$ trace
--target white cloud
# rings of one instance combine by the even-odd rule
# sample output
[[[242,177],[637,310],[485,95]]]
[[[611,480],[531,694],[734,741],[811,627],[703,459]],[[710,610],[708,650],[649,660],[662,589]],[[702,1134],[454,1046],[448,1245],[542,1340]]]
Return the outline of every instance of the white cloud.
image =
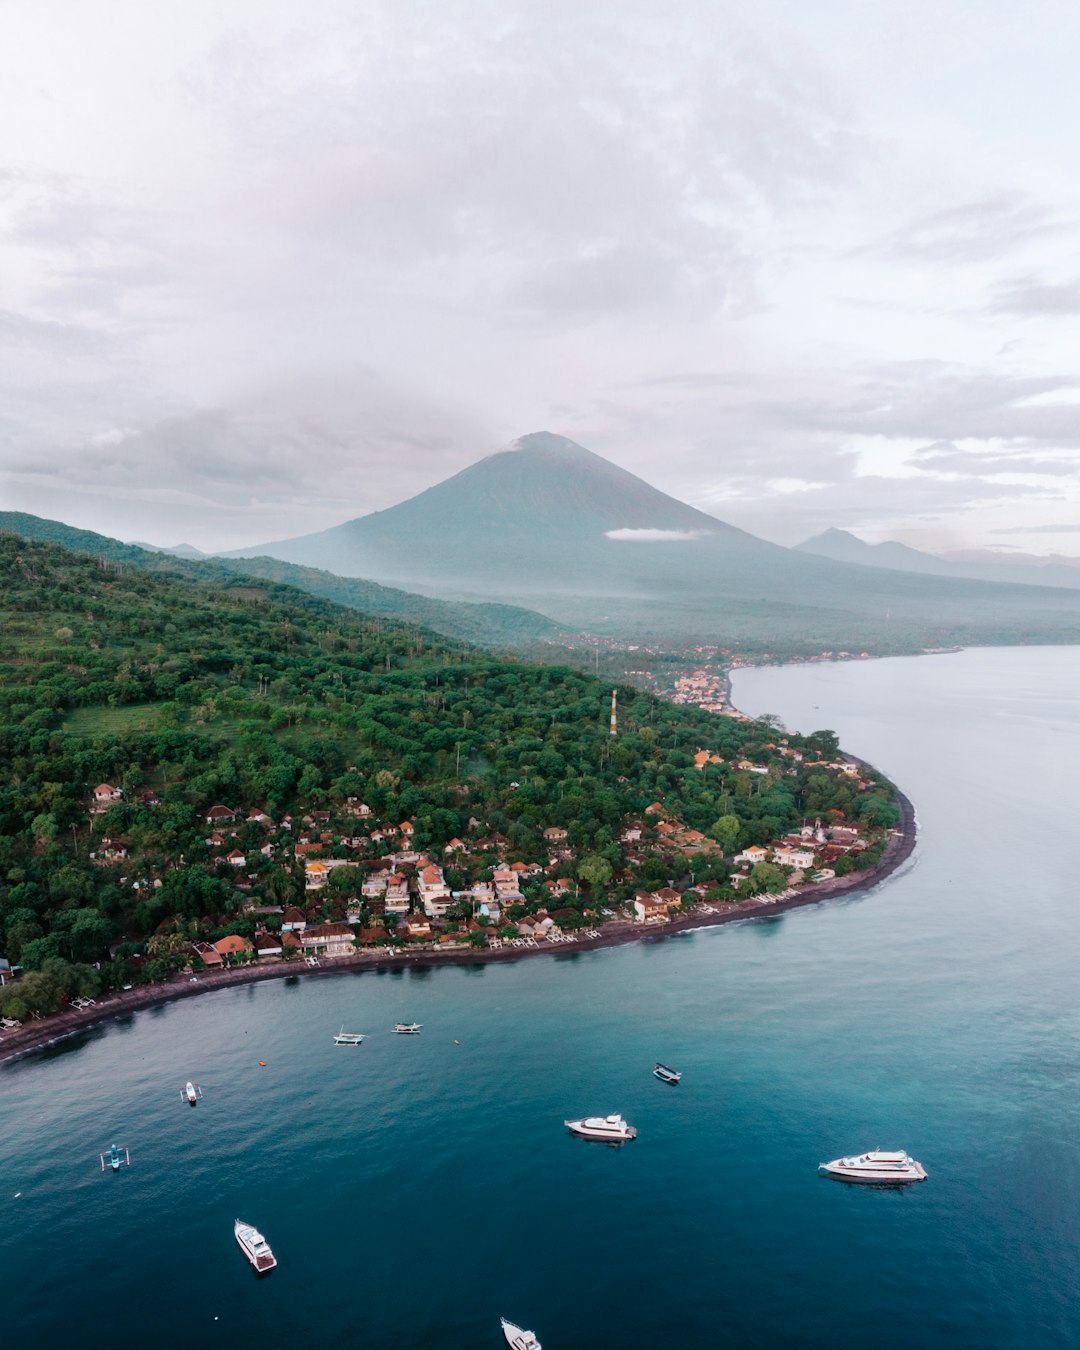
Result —
[[[223,547],[316,528],[400,500],[531,429],[551,425],[682,497],[776,537],[885,514],[959,519],[974,541],[993,526],[1003,479],[1048,519],[1075,507],[1076,385],[1060,368],[1078,314],[1069,61],[1080,37],[1080,13],[1051,0],[1052,22],[1031,23],[999,6],[934,25],[907,3],[719,6],[711,1],[595,0],[336,3],[308,16],[284,0],[191,0],[181,11],[105,0],[44,0],[21,10],[19,41],[0,47],[0,349],[0,475],[6,504],[108,531]]]
[[[701,530],[680,530],[637,528],[622,528],[604,532],[607,538],[618,541],[645,543],[658,542],[682,542],[693,541],[712,532]]]

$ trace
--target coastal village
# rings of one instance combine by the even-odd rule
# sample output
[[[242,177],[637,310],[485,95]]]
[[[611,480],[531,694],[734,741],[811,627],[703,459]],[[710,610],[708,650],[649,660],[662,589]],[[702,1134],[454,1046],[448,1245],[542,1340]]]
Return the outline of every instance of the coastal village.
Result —
[[[216,802],[202,816],[209,866],[228,871],[240,898],[241,918],[225,936],[185,937],[183,924],[167,919],[145,945],[149,956],[184,957],[193,972],[252,962],[299,960],[311,964],[353,955],[358,948],[482,948],[574,942],[612,923],[657,926],[694,911],[709,913],[753,895],[779,896],[833,879],[840,859],[854,860],[880,840],[880,833],[837,820],[815,820],[765,845],[751,845],[726,854],[718,841],[688,826],[657,800],[620,830],[625,870],[615,874],[589,873],[563,825],[543,829],[541,859],[516,857],[508,839],[474,815],[465,838],[453,837],[438,850],[414,848],[415,822],[382,820],[365,801],[352,796],[342,802],[275,820],[259,807]],[[102,867],[120,871],[123,886],[160,888],[163,878],[151,870],[134,874],[125,837],[104,831],[92,857]],[[858,790],[873,786],[856,762],[820,760],[813,767],[845,778]],[[101,817],[124,799],[121,788],[104,782],[94,789],[90,810]],[[771,747],[793,773],[804,755],[782,741]],[[650,863],[665,873],[661,886],[630,887]],[[740,759],[732,767],[739,775],[768,776],[770,765]],[[697,770],[724,763],[716,752],[700,748],[693,757]],[[145,794],[143,805],[154,806],[154,794]]]
[[[568,667],[521,664],[441,644],[429,635],[316,608],[311,615],[293,598],[200,589],[169,579],[106,571],[80,555],[0,537],[14,595],[27,607],[19,630],[38,663],[10,666],[7,701],[24,719],[8,732],[11,773],[0,799],[10,821],[0,919],[0,1017],[17,1024],[148,986],[213,983],[213,973],[450,955],[476,960],[578,944],[600,945],[826,895],[875,873],[901,816],[895,789],[874,770],[841,756],[833,733],[787,734],[775,718],[746,719],[729,707],[724,650],[703,647],[676,667],[661,699],[607,686]],[[47,742],[55,769],[45,780],[37,747]],[[54,603],[44,640],[37,603]]]

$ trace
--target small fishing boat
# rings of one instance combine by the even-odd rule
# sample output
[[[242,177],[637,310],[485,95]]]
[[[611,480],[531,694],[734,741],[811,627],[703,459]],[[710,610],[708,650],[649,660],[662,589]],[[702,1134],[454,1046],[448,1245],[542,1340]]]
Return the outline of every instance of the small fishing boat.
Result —
[[[657,1062],[653,1072],[656,1077],[662,1081],[674,1085],[680,1082],[682,1073]]]
[[[337,1045],[350,1045],[359,1046],[365,1038],[365,1034],[350,1032],[346,1032],[343,1024],[341,1030],[334,1037],[334,1043]]]
[[[181,1097],[193,1106],[197,1103],[198,1099],[203,1095],[201,1087],[189,1080],[181,1090]]]
[[[848,1182],[893,1186],[925,1180],[928,1174],[919,1162],[913,1159],[904,1151],[893,1152],[874,1150],[863,1154],[837,1159],[819,1166],[819,1174]]]
[[[100,1153],[101,1171],[111,1170],[117,1173],[122,1165],[130,1165],[130,1155],[128,1147],[114,1144],[109,1151]]]
[[[612,1143],[620,1143],[636,1138],[637,1130],[626,1122],[618,1113],[602,1117],[594,1117],[563,1121],[566,1127],[572,1133],[581,1138]]]
[[[278,1264],[268,1243],[261,1233],[251,1225],[236,1218],[234,1225],[234,1234],[241,1249],[257,1273],[261,1274],[269,1272]]]
[[[534,1333],[530,1330],[524,1330],[506,1319],[500,1318],[501,1326],[507,1343],[515,1350],[541,1350],[541,1345]]]
[[[413,1022],[409,1023],[394,1023],[393,1032],[397,1034],[415,1035],[419,1033],[423,1024]]]

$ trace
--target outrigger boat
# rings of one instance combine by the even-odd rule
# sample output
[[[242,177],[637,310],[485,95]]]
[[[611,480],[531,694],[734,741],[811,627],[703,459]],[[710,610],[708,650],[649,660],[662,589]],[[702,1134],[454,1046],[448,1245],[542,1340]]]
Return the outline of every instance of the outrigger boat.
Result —
[[[612,1114],[605,1117],[595,1117],[563,1121],[570,1132],[581,1138],[617,1144],[636,1138],[637,1134],[636,1128],[629,1125],[620,1114]]]
[[[904,1151],[891,1152],[876,1150],[859,1155],[841,1158],[819,1165],[819,1174],[848,1182],[893,1186],[926,1180],[927,1173],[920,1163],[913,1159]]]
[[[359,1046],[365,1038],[365,1034],[349,1032],[345,1032],[343,1023],[341,1030],[334,1037],[334,1043],[337,1045],[352,1045]]]
[[[127,1146],[119,1146],[114,1144],[109,1151],[100,1153],[101,1168],[103,1172],[109,1169],[117,1173],[122,1165],[130,1165],[130,1154]]]
[[[201,1087],[189,1080],[180,1091],[182,1099],[194,1106],[199,1098],[203,1096]]]
[[[674,1085],[680,1082],[682,1073],[657,1062],[653,1072],[656,1077],[662,1081]]]
[[[393,1028],[394,1034],[401,1034],[414,1035],[419,1033],[423,1024],[414,1022],[410,1023],[396,1023]]]
[[[261,1233],[251,1225],[236,1218],[234,1225],[234,1234],[241,1249],[258,1274],[267,1273],[275,1267],[277,1262],[269,1245]]]
[[[506,1319],[500,1318],[501,1326],[507,1343],[515,1350],[541,1350],[540,1343],[532,1331],[522,1329]]]

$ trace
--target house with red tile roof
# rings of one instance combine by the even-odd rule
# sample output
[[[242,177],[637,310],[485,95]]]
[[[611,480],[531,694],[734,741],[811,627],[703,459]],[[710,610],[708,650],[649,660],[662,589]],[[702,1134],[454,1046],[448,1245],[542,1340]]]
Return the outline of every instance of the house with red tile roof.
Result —
[[[123,794],[121,789],[108,783],[101,783],[94,788],[93,796],[95,807],[102,810],[106,809],[111,805],[122,800]]]
[[[246,938],[238,935],[229,935],[219,940],[212,945],[221,958],[239,955],[253,950],[252,945]]]

